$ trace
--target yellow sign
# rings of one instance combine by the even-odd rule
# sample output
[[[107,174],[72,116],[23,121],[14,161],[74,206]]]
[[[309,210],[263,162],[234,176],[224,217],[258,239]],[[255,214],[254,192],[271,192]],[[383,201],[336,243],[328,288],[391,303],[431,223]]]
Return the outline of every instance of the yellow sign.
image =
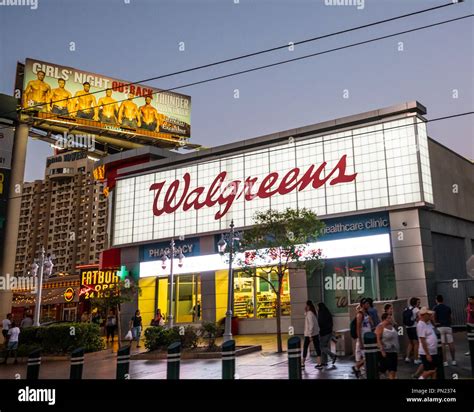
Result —
[[[111,293],[115,293],[120,279],[117,270],[107,270],[103,271],[99,270],[81,270],[81,285],[80,296],[84,296],[84,299],[99,298]]]
[[[74,299],[75,293],[74,289],[70,287],[65,290],[63,295],[66,302],[70,302]]]
[[[95,180],[101,181],[105,179],[105,165],[100,165],[93,170],[93,175]]]

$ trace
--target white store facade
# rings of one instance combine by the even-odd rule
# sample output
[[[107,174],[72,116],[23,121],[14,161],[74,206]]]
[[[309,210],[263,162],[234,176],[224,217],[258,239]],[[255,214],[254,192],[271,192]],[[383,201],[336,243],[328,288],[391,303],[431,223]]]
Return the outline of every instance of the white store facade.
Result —
[[[214,321],[224,318],[227,296],[227,263],[217,252],[217,242],[233,220],[238,231],[252,226],[254,212],[268,209],[305,208],[313,210],[326,224],[325,234],[311,247],[321,248],[325,265],[316,274],[300,269],[290,270],[285,277],[283,307],[283,327],[293,326],[298,334],[303,326],[303,309],[305,300],[324,301],[335,316],[336,328],[347,327],[349,321],[348,306],[364,296],[379,301],[402,299],[418,296],[427,302],[430,294],[429,280],[434,270],[434,260],[426,225],[436,207],[433,189],[431,146],[436,145],[436,151],[448,150],[428,138],[424,107],[416,101],[396,106],[183,155],[174,153],[137,165],[119,168],[112,194],[111,245],[120,249],[121,262],[140,282],[143,294],[130,310],[138,306],[147,325],[157,307],[167,310],[169,266],[162,268],[161,255],[173,238],[185,257],[182,267],[175,266],[174,316],[177,323],[195,323],[203,320]],[[274,296],[266,283],[243,275],[235,264],[234,295],[234,312],[240,319],[240,333],[274,332]],[[468,210],[462,218],[470,222],[464,235],[464,254],[472,254],[473,229]],[[364,288],[345,289],[337,287],[337,281],[351,277],[363,278]],[[329,288],[329,278],[335,282]]]

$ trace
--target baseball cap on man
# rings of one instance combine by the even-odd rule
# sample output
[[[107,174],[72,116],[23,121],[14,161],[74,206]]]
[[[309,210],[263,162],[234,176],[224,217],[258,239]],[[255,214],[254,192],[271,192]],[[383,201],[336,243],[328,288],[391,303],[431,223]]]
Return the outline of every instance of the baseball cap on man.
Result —
[[[435,312],[431,310],[430,310],[426,307],[422,307],[419,312],[419,315],[429,314],[433,314]]]

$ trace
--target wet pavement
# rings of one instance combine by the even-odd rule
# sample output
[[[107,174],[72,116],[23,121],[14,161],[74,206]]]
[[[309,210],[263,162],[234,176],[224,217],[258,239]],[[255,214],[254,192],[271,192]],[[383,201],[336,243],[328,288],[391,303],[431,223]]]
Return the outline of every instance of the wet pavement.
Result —
[[[248,335],[235,337],[237,346],[257,344],[262,346],[262,351],[236,357],[236,379],[288,379],[288,373],[287,352],[276,354],[276,335]],[[83,373],[83,379],[115,379],[117,342],[115,345],[104,351],[85,355],[85,361]],[[181,360],[180,375],[182,379],[221,379],[222,361],[218,359]],[[354,363],[352,357],[339,358],[334,368],[319,370],[314,368],[315,362],[314,358],[308,359],[303,374],[303,379],[356,379],[350,370]],[[166,379],[166,373],[167,365],[166,360],[130,360],[130,379]],[[470,377],[470,358],[463,355],[467,350],[467,342],[465,332],[457,332],[455,337],[458,366],[450,366],[445,368],[446,379],[461,379]],[[69,379],[70,366],[69,361],[61,360],[43,360],[40,369],[40,379]],[[26,363],[23,358],[18,365],[14,365],[11,358],[8,365],[0,365],[0,379],[24,379],[26,375]],[[408,364],[399,358],[399,378],[410,379],[417,367],[414,363]],[[132,354],[145,351],[143,347],[136,349],[133,342]],[[283,341],[285,351],[288,336],[284,336]]]

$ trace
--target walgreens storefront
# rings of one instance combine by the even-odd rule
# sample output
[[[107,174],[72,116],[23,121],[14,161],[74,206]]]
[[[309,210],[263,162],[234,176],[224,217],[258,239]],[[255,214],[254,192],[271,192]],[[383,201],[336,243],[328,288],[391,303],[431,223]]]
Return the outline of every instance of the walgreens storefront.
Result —
[[[325,266],[311,274],[302,269],[290,269],[285,278],[282,309],[284,318],[283,327],[292,325],[298,333],[302,332],[304,318],[303,309],[305,300],[324,301],[337,316],[336,327],[348,327],[348,305],[367,295],[379,301],[411,296],[410,287],[397,280],[397,263],[394,257],[394,235],[406,210],[431,207],[433,200],[424,108],[415,102],[407,104],[223,146],[184,155],[171,153],[165,158],[119,169],[110,199],[112,208],[112,245],[121,251],[121,263],[139,280],[142,293],[135,305],[141,309],[145,324],[149,324],[156,307],[167,313],[170,265],[162,262],[163,255],[169,255],[170,240],[175,239],[177,252],[174,268],[175,279],[173,309],[175,321],[181,323],[220,320],[226,312],[228,262],[217,253],[217,242],[233,220],[238,231],[252,226],[254,213],[258,210],[304,207],[314,210],[326,224],[325,232],[312,247],[322,249]],[[258,333],[275,332],[275,296],[267,282],[243,275],[235,264],[234,293],[234,312],[241,320],[241,333]],[[185,257],[178,265],[178,256]]]

